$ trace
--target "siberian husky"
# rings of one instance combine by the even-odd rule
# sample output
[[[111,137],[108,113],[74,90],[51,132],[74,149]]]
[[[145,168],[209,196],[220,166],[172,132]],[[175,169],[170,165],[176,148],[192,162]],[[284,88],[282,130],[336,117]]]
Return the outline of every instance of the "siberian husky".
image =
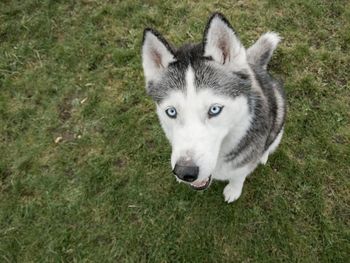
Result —
[[[155,102],[161,125],[172,146],[171,167],[178,181],[186,183],[196,190],[202,190],[209,187],[213,179],[229,181],[223,192],[225,200],[229,203],[239,198],[245,179],[260,163],[265,164],[269,156],[277,147],[281,140],[286,112],[286,102],[282,84],[272,78],[267,71],[267,65],[280,40],[278,34],[271,32],[265,33],[248,50],[242,45],[235,31],[226,18],[221,13],[215,13],[210,18],[205,30],[202,42],[198,44],[187,44],[179,48],[174,48],[155,30],[148,28],[144,31],[142,50],[143,67],[147,92]]]

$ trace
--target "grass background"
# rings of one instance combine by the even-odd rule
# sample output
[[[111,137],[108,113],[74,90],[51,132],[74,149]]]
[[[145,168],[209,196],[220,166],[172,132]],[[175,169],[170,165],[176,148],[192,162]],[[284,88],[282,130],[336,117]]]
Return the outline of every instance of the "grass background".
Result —
[[[85,0],[75,1],[3,0],[0,4],[0,262],[345,262],[349,260],[350,152],[350,3],[344,0],[246,1],[119,1]],[[273,58],[270,68],[274,75],[284,79],[288,97],[288,119],[284,137],[278,151],[271,157],[266,166],[260,166],[247,181],[241,199],[230,205],[223,202],[222,191],[225,183],[215,182],[207,192],[196,192],[176,183],[170,171],[170,148],[157,121],[153,102],[146,96],[140,58],[140,47],[143,27],[156,27],[174,44],[200,41],[208,16],[215,11],[222,11],[235,27],[245,45],[249,46],[263,33],[270,30],[279,32],[284,39]],[[53,142],[58,137],[63,137],[60,143]]]

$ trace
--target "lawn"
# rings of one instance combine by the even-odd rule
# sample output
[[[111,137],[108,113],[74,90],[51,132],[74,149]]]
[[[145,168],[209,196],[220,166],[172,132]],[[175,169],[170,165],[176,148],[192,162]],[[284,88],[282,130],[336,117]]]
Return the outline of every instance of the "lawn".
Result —
[[[0,262],[345,262],[349,260],[350,244],[350,2],[345,0],[227,1],[118,1],[86,0],[74,1],[2,0],[0,4]],[[146,96],[140,53],[142,34],[144,27],[155,27],[174,44],[200,41],[208,18],[213,11],[222,11],[232,23],[245,45],[249,46],[263,33],[270,30],[279,32],[283,39],[270,64],[272,75],[284,80],[288,98],[288,115],[284,137],[279,148],[265,166],[261,166],[249,177],[239,200],[231,204],[224,203],[222,193],[225,183],[215,182],[209,190],[198,193],[175,181],[170,168],[170,147],[157,120],[152,100]]]

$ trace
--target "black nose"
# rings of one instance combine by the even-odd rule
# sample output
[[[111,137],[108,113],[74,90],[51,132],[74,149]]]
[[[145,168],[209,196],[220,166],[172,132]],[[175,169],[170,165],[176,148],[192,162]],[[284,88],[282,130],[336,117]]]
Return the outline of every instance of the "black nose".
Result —
[[[190,166],[185,166],[177,164],[176,164],[174,168],[173,173],[180,179],[188,182],[192,182],[196,180],[198,178],[199,168],[200,167],[192,165]]]

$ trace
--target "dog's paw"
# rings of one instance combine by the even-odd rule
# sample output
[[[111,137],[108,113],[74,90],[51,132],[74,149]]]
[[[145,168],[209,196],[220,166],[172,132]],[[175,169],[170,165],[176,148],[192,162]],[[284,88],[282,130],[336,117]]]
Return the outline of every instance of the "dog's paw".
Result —
[[[233,202],[239,198],[242,192],[243,184],[228,184],[224,189],[223,193],[224,195],[225,201],[229,203]]]

